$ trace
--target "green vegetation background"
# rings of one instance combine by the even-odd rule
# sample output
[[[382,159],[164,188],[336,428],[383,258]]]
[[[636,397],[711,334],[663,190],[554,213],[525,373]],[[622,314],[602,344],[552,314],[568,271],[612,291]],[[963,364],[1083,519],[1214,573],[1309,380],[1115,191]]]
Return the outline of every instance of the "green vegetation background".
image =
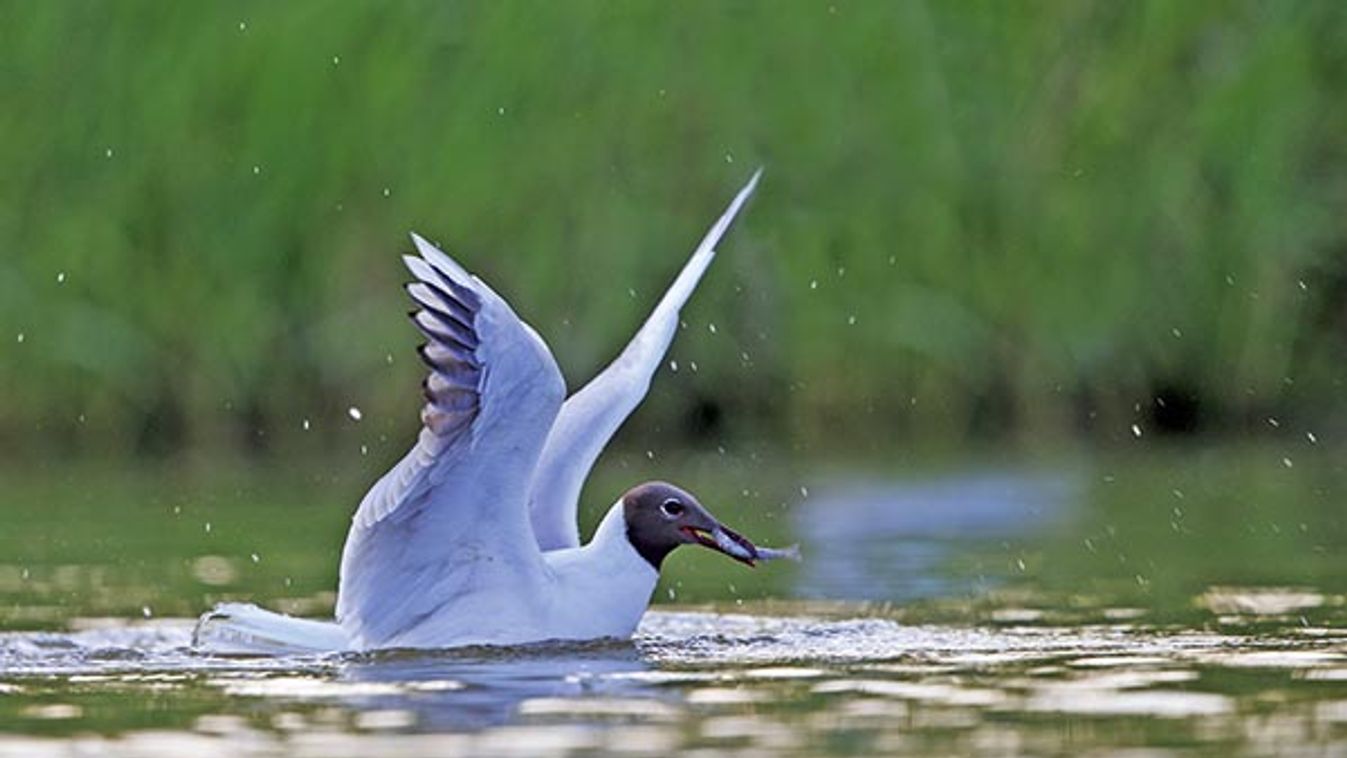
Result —
[[[398,257],[413,229],[433,238],[499,289],[548,340],[574,388],[617,352],[715,215],[756,166],[767,167],[763,185],[690,307],[667,368],[639,418],[640,440],[709,446],[749,436],[816,450],[822,435],[845,431],[847,444],[1128,436],[1165,418],[1155,398],[1184,406],[1176,425],[1237,430],[1275,416],[1342,422],[1347,319],[1347,4],[1336,2],[836,2],[164,3],[3,2],[0,9],[0,443],[15,456],[59,450],[107,455],[372,444],[401,448],[415,423],[419,374]]]

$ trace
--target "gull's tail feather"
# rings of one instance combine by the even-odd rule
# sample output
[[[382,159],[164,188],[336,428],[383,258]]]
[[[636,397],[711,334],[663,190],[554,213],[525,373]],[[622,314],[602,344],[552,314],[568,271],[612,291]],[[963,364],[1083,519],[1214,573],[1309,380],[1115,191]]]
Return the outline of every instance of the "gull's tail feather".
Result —
[[[336,623],[301,619],[265,610],[252,604],[223,603],[201,616],[193,632],[192,647],[198,652],[227,655],[279,655],[335,652],[347,650],[350,646],[346,635]]]

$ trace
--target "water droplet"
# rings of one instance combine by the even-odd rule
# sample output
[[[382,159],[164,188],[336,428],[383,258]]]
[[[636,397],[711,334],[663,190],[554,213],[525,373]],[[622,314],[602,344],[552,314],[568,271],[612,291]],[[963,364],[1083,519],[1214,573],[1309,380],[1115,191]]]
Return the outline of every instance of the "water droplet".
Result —
[[[56,280],[58,284],[65,282],[66,276],[65,272],[59,272],[56,276]]]
[[[708,324],[708,329],[711,334],[717,333],[717,326],[712,322]]]
[[[347,413],[350,418],[355,421],[360,421],[364,417],[362,412],[357,406],[352,406],[348,408]]]
[[[1139,425],[1135,423],[1131,425],[1131,430],[1134,436],[1138,438],[1142,437],[1142,431]]]
[[[310,430],[311,425],[309,419],[306,418],[302,420],[302,430],[306,431]]]

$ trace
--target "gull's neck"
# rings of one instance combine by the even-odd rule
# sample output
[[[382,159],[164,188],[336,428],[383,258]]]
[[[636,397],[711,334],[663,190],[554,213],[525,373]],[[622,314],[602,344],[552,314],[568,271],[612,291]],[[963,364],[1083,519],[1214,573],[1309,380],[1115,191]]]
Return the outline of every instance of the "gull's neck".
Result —
[[[636,550],[629,537],[623,503],[620,499],[608,511],[596,529],[593,538],[582,549],[596,556],[595,561],[601,554],[603,562],[613,564],[613,568],[621,567],[631,572],[643,575],[648,574],[658,580],[658,570]]]
[[[588,640],[599,637],[630,637],[651,599],[661,575],[636,550],[626,535],[626,518],[622,512],[622,501],[618,501],[594,530],[594,539],[581,548],[570,548],[542,553],[556,579],[552,600],[552,634],[570,640]]]
[[[558,580],[553,594],[556,632],[559,637],[575,639],[602,637],[627,637],[633,633],[645,610],[659,578],[658,572],[638,553],[629,540],[621,500],[606,513],[589,543],[582,547],[545,552],[544,557]]]

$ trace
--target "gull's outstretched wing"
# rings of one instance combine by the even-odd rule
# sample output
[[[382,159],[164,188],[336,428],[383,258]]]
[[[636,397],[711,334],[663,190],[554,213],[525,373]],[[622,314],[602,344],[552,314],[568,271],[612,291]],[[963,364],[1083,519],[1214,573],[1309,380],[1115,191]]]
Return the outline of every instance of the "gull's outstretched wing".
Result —
[[[423,427],[412,450],[369,490],[354,517],[342,557],[337,619],[357,648],[470,643],[464,634],[490,639],[508,639],[508,626],[525,621],[500,612],[500,596],[512,597],[525,609],[532,594],[545,590],[549,578],[527,516],[527,485],[565,393],[563,379],[546,345],[495,292],[425,240],[412,235],[420,256],[403,259],[417,280],[406,288],[419,307],[411,316],[428,340],[419,351],[430,372],[424,383]]]
[[[577,509],[580,492],[591,468],[609,440],[644,397],[676,331],[680,311],[714,257],[715,248],[754,189],[762,172],[759,168],[709,230],[658,305],[617,359],[565,402],[549,435],[534,477],[530,499],[530,516],[539,547],[544,551],[579,546]]]

